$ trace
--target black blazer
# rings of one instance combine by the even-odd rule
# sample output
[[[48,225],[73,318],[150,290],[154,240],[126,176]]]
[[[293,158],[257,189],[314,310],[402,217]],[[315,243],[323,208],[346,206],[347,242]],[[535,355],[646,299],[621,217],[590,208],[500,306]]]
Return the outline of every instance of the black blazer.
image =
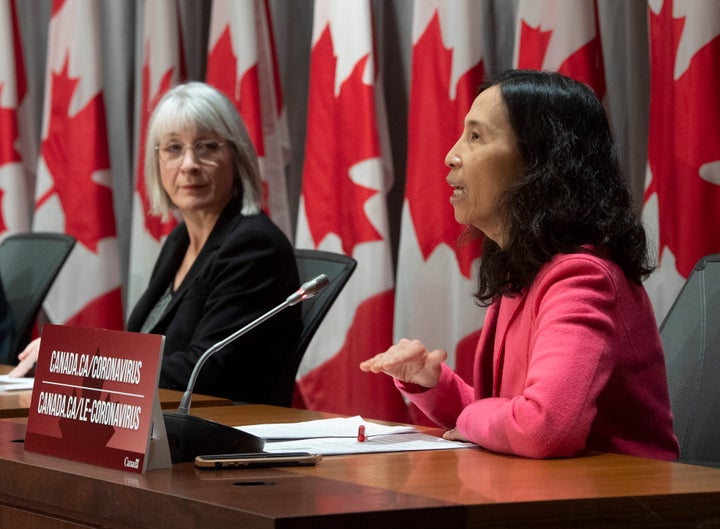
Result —
[[[159,386],[164,388],[185,390],[193,367],[204,351],[283,301],[300,286],[292,245],[278,227],[264,214],[244,216],[240,213],[240,204],[233,200],[222,213],[196,260],[155,327],[148,331],[166,336]],[[237,401],[268,403],[271,387],[282,369],[285,358],[297,342],[301,328],[299,304],[284,310],[226,346],[208,359],[198,377],[195,392],[225,397]],[[161,250],[146,290],[135,306],[128,321],[127,330],[138,332],[152,309],[171,283],[189,245],[189,238],[185,225],[180,223],[169,235]]]

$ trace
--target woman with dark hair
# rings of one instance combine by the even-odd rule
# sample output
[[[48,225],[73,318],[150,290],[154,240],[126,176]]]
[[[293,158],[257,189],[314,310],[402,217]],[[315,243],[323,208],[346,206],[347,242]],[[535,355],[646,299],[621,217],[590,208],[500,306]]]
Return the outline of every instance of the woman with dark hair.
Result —
[[[478,275],[477,303],[489,306],[476,352],[473,387],[467,384],[445,364],[446,351],[428,349],[417,340],[404,340],[361,364],[361,370],[393,376],[399,389],[434,421],[448,429],[445,438],[470,441],[490,450],[536,458],[572,456],[586,450],[600,450],[670,460],[678,457],[678,443],[673,431],[662,345],[653,311],[641,281],[651,272],[643,227],[632,207],[631,195],[618,165],[616,148],[602,104],[587,86],[557,73],[510,70],[483,84],[465,120],[463,133],[446,158],[456,221],[467,226],[466,237],[476,232],[484,236],[484,251]]]

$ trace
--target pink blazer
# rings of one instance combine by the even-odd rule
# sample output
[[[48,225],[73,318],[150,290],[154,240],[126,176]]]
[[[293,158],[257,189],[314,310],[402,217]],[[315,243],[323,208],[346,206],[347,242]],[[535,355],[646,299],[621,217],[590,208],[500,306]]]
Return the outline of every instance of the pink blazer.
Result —
[[[571,456],[585,450],[598,450],[671,460],[678,458],[678,443],[673,431],[662,345],[651,305],[643,287],[628,281],[619,267],[607,259],[588,253],[557,256],[542,268],[528,291],[521,296],[503,298],[488,308],[475,359],[474,386],[469,386],[444,364],[439,385],[429,390],[397,381],[398,387],[433,420],[447,428],[455,427],[468,440],[493,451],[536,458]]]

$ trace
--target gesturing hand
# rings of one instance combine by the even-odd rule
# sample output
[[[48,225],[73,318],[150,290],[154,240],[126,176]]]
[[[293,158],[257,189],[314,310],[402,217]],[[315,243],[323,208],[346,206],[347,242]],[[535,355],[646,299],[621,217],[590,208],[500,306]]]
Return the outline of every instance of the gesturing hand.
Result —
[[[436,386],[439,380],[442,362],[447,358],[447,352],[440,350],[429,351],[419,340],[401,339],[398,343],[392,346],[386,351],[360,363],[360,369],[365,372],[384,373],[404,382],[413,383],[428,388]]]
[[[34,367],[38,357],[40,345],[40,338],[36,338],[28,344],[24,350],[18,355],[19,361],[18,365],[7,375],[11,377],[22,377],[31,372]]]

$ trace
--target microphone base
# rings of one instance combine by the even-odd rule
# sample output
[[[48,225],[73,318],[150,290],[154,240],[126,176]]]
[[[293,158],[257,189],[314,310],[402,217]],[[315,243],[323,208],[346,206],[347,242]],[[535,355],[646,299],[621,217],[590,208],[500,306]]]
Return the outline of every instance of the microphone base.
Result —
[[[230,453],[262,452],[264,445],[264,440],[258,437],[231,427],[212,421],[198,417],[174,412],[163,412],[164,422],[170,450],[172,463],[193,461],[197,455],[210,455]]]

